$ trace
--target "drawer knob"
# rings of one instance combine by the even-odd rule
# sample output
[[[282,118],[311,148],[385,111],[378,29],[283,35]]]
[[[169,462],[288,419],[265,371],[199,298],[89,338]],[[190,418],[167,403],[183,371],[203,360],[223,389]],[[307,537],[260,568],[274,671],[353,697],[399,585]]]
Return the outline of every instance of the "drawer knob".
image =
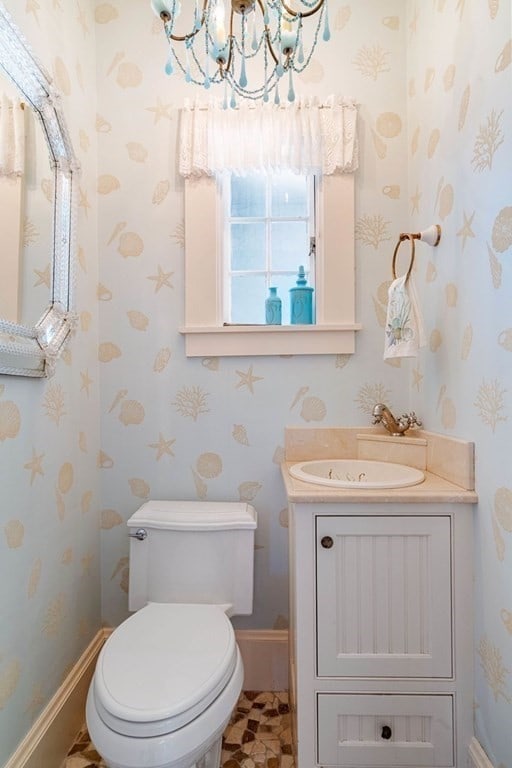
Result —
[[[381,737],[386,740],[390,739],[392,735],[392,731],[390,727],[387,725],[383,725],[381,733]]]
[[[331,536],[323,536],[321,540],[321,545],[323,548],[328,549],[332,548],[334,542]]]

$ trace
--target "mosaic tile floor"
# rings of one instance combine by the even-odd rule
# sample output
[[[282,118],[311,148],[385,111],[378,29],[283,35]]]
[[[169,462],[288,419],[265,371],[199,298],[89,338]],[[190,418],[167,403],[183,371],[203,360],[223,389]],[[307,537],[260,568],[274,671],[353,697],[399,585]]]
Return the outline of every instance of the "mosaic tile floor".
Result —
[[[290,720],[287,692],[257,692],[245,691],[241,695],[230,722],[224,733],[221,768],[293,768],[293,763]],[[71,749],[63,768],[106,768],[104,763],[91,742],[85,727]]]

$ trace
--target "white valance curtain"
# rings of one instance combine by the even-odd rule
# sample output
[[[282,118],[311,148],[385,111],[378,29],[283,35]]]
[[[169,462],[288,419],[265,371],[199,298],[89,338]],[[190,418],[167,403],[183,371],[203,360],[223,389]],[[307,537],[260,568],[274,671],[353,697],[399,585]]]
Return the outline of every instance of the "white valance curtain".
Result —
[[[24,147],[25,143],[24,114],[21,103],[10,99],[4,92],[0,98],[0,176],[18,176],[23,174],[24,168]]]
[[[312,100],[300,100],[295,104],[277,107],[269,104],[244,104],[237,109],[223,109],[221,105],[186,102],[181,112],[179,151],[179,172],[184,177],[209,175],[225,170],[240,174],[252,171],[289,169],[302,173],[321,173],[325,175],[354,172],[358,165],[358,151],[356,127],[357,108],[354,102],[331,96],[326,102],[320,104]]]

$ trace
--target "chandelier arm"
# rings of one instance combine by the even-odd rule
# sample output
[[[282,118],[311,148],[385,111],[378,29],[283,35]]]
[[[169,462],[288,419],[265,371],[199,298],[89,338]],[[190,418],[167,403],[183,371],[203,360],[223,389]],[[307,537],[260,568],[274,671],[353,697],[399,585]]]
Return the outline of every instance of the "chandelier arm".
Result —
[[[201,14],[201,21],[199,27],[192,32],[182,36],[172,34],[168,36],[168,39],[171,39],[176,42],[184,42],[195,37],[202,28],[204,24],[206,17],[206,12],[208,0],[203,0],[203,6]],[[171,17],[168,13],[165,19],[163,13],[160,15],[164,22],[164,27],[166,22],[166,21],[170,21]]]
[[[270,36],[270,30],[268,25],[264,24],[264,32],[266,39],[266,43],[269,51],[276,65],[278,65],[279,61],[275,53],[271,43]],[[262,0],[257,0],[259,6],[263,17],[265,12],[264,6]]]
[[[229,38],[229,50],[228,59],[224,70],[229,71],[231,66],[233,55],[233,42],[234,38],[233,33],[233,24],[234,12],[232,8],[230,16]]]
[[[281,3],[286,11],[289,15],[295,17],[295,18],[299,16],[303,18],[309,17],[317,13],[321,9],[325,2],[325,0],[319,0],[316,6],[315,6],[308,11],[300,12],[301,11],[296,11],[289,7],[285,1],[286,0],[281,0]]]

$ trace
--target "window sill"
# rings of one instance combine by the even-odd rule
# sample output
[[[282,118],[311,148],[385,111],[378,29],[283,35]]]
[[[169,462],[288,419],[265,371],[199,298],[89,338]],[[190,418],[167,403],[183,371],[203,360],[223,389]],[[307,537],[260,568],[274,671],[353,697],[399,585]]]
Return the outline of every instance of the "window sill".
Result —
[[[185,326],[180,328],[180,332],[185,336],[185,349],[187,357],[280,355],[352,354],[355,350],[355,332],[361,328],[361,324],[333,325],[289,325],[285,326],[273,325],[236,325],[211,327]]]

